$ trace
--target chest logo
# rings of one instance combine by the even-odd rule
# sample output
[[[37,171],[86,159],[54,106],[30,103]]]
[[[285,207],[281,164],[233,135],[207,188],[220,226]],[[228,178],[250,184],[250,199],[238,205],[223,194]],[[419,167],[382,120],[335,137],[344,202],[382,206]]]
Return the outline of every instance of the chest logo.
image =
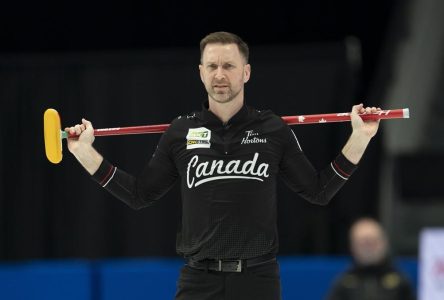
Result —
[[[211,144],[210,142],[211,138],[211,131],[208,129],[204,127],[199,127],[201,128],[190,128],[186,137],[187,142],[186,143],[186,149],[206,148],[210,148]]]
[[[259,163],[259,153],[255,153],[252,159],[246,161],[236,160],[226,161],[222,160],[204,161],[199,161],[199,155],[194,155],[189,161],[187,169],[187,184],[190,189],[211,181],[230,179],[253,180],[264,181],[264,179],[269,177],[269,163]]]
[[[244,136],[240,144],[254,144],[263,143],[267,143],[267,139],[265,138],[260,138],[259,133],[258,133],[253,130],[247,130],[249,131],[245,131],[245,138]]]

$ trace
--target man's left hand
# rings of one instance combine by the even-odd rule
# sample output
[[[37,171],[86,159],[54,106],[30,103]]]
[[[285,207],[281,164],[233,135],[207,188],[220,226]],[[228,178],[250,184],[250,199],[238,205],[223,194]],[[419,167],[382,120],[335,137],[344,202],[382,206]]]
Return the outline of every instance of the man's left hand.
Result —
[[[364,107],[362,103],[358,105],[353,106],[351,114],[351,121],[353,130],[353,134],[356,134],[363,137],[372,138],[378,132],[379,124],[380,120],[374,121],[363,121],[361,117],[357,114],[361,114],[368,113],[366,114],[375,113],[382,110],[381,108],[371,107]]]

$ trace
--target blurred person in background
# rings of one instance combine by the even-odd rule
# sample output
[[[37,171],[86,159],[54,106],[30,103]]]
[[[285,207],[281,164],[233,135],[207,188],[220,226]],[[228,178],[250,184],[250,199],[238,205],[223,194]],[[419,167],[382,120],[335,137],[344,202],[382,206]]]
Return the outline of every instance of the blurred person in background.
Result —
[[[381,226],[376,220],[369,218],[361,218],[354,223],[351,228],[349,237],[350,241],[350,248],[353,259],[353,266],[336,280],[327,298],[329,300],[410,300],[415,298],[410,282],[404,276],[392,263],[389,253],[389,243],[386,234]]]

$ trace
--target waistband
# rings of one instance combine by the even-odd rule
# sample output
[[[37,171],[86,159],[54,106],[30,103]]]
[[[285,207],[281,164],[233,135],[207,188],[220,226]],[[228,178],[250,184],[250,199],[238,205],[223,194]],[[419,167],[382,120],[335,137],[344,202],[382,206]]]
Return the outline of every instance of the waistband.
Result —
[[[248,259],[208,259],[197,261],[191,259],[187,259],[187,265],[194,268],[204,270],[209,270],[221,272],[242,272],[243,269],[260,265],[277,260],[275,254],[267,254],[265,255]]]

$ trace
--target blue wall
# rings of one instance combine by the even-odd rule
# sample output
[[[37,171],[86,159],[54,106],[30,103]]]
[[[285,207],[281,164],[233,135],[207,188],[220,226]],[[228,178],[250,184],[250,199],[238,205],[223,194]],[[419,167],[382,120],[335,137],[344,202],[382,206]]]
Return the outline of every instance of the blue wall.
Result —
[[[16,300],[29,299],[41,300],[62,299],[90,300],[139,299],[173,299],[180,268],[184,263],[181,259],[151,258],[147,259],[129,259],[90,261],[85,260],[59,261],[43,261],[0,264],[0,299]],[[283,290],[283,299],[293,299],[304,300],[323,299],[331,283],[338,274],[346,269],[350,262],[349,257],[298,257],[282,256],[278,258],[280,266]],[[417,284],[417,260],[404,258],[398,260],[398,264],[416,287]]]
[[[16,300],[34,299],[38,300],[43,299],[59,299],[74,300],[91,299],[91,292],[93,288],[93,279],[89,262],[65,261],[39,261],[39,262],[0,264],[0,299]]]

